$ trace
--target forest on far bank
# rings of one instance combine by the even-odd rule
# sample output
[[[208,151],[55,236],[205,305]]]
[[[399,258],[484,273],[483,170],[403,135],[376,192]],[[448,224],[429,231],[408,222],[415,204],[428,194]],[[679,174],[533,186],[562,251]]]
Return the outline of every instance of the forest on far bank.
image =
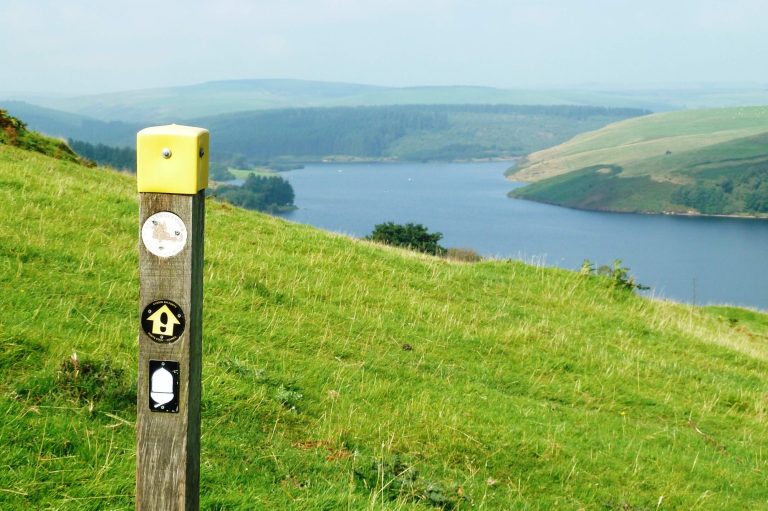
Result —
[[[649,113],[640,109],[575,106],[474,105],[397,105],[385,106],[279,109],[235,113],[192,120],[191,124],[204,126],[217,136],[211,138],[212,151],[220,158],[244,158],[253,164],[284,161],[361,160],[444,161],[516,157],[565,141],[582,132],[596,129],[616,121]]]
[[[243,168],[323,161],[449,161],[516,157],[563,142],[580,133],[596,129],[617,121],[650,113],[643,109],[564,105],[434,105],[289,108],[241,112],[189,119],[177,119],[175,123],[204,127],[211,132],[211,161],[222,165]],[[46,134],[93,146],[80,148],[90,159],[118,168],[126,168],[131,157],[124,149],[135,147],[135,133],[147,125],[115,121],[103,121],[18,102],[8,104],[10,113],[25,120],[30,128]]]

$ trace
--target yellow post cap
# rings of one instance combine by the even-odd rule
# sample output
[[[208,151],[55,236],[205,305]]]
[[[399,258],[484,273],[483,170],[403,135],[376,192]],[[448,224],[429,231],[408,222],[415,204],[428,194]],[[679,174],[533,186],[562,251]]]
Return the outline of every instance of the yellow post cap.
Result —
[[[208,186],[209,140],[209,133],[206,129],[173,124],[145,128],[137,133],[137,183],[139,192],[149,192],[187,194],[195,194]]]

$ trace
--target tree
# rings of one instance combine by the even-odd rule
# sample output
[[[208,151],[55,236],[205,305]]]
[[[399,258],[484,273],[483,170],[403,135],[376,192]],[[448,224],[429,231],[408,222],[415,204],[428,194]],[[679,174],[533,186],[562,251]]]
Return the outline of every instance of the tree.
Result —
[[[637,282],[634,277],[630,275],[629,268],[622,266],[622,261],[618,259],[614,260],[612,266],[602,265],[597,268],[590,260],[586,259],[583,262],[579,272],[581,275],[588,276],[596,275],[600,277],[607,278],[614,288],[623,289],[631,291],[636,290],[647,290],[651,288]]]
[[[103,144],[92,144],[87,142],[70,139],[68,141],[70,147],[79,155],[95,162],[100,165],[110,166],[116,169],[125,170],[132,172],[136,172],[136,149],[127,147],[114,147]]]
[[[373,232],[364,239],[379,242],[435,255],[445,255],[446,249],[438,244],[438,240],[442,239],[442,232],[430,233],[426,227],[420,224],[407,223],[403,225],[392,222],[386,222],[375,226]]]
[[[236,176],[231,173],[228,168],[224,163],[218,162],[210,162],[209,167],[209,176],[212,180],[219,181],[227,181],[236,179]]]
[[[215,195],[220,199],[248,209],[271,212],[276,212],[294,209],[294,192],[289,182],[281,177],[277,176],[257,176],[251,172],[242,186],[222,185],[215,189]]]

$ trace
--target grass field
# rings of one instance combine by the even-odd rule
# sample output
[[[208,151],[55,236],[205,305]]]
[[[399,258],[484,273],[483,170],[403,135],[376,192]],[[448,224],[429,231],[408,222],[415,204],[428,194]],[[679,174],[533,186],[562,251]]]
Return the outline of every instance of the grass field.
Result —
[[[532,181],[535,185],[517,190],[514,196],[577,207],[618,211],[722,214],[764,216],[768,209],[762,206],[764,194],[768,200],[768,191],[760,188],[768,169],[768,107],[694,110],[651,115],[618,122],[595,131],[578,135],[566,143],[531,154],[519,168],[510,169],[510,179]],[[687,193],[689,200],[681,200],[681,192]],[[750,200],[758,206],[752,208]]]
[[[508,261],[461,264],[355,240],[209,201],[206,230],[201,508],[211,510],[280,509],[310,510],[547,509],[652,510],[661,509],[758,509],[768,507],[768,378],[768,317],[756,312],[725,307],[704,309],[645,299],[612,287],[606,279]],[[135,397],[137,349],[137,197],[133,178],[0,145],[0,421],[0,509],[133,509]]]

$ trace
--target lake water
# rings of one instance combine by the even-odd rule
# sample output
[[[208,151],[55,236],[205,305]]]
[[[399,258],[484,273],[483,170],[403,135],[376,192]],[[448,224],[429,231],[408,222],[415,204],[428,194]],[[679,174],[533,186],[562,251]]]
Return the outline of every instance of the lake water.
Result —
[[[489,163],[369,164],[319,164],[280,174],[290,181],[295,191],[298,210],[282,215],[287,219],[359,237],[369,234],[375,225],[386,221],[422,223],[430,230],[443,233],[442,245],[448,247],[470,247],[485,256],[514,259],[577,270],[585,258],[599,265],[621,259],[640,283],[651,286],[654,295],[697,304],[726,303],[768,310],[768,221],[719,218],[698,218],[588,212],[506,198],[507,192],[521,184],[508,182],[502,174],[511,163],[493,162]]]

